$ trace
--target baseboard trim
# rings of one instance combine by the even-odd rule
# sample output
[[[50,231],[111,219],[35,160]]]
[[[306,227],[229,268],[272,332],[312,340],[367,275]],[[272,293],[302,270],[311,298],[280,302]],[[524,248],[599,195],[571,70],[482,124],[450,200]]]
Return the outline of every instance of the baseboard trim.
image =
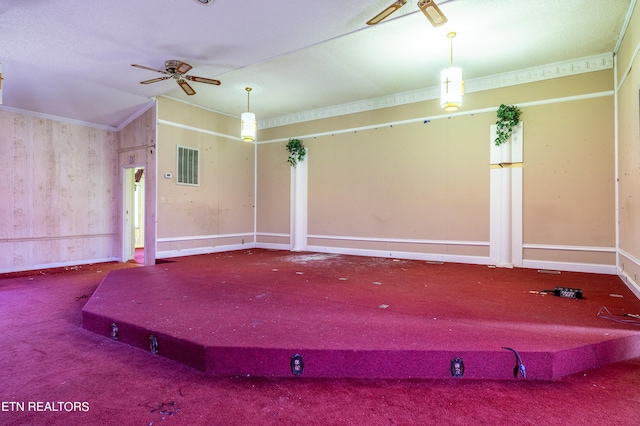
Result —
[[[118,262],[121,260],[115,257],[108,257],[106,258],[91,259],[87,259],[65,262],[58,262],[45,264],[27,265],[22,267],[14,268],[4,268],[0,269],[0,273],[8,273],[30,271],[40,270],[45,269],[64,268],[97,264],[101,263]]]
[[[640,298],[640,285],[631,278],[628,274],[623,271],[622,271],[618,274],[620,278],[625,284],[634,294],[639,300]]]
[[[256,244],[252,242],[251,243],[227,245],[223,245],[214,247],[204,247],[192,248],[177,250],[159,251],[156,255],[156,259],[163,259],[196,255],[209,254],[223,252],[256,248]]]
[[[558,271],[577,272],[590,273],[614,275],[618,274],[616,265],[596,264],[576,263],[533,260],[523,260],[523,267],[531,269],[560,270]]]
[[[622,265],[618,265],[618,275],[620,278],[635,295],[640,300],[640,283],[630,276],[624,268],[623,270],[624,262],[622,262]],[[620,249],[619,251],[619,255],[624,257],[627,260],[633,263],[636,267],[640,267],[640,260],[630,254],[624,250]],[[634,276],[636,275],[634,272]]]
[[[255,246],[260,249],[275,250],[285,250],[283,251],[291,250],[291,245],[289,244],[267,243],[265,243],[258,242]]]
[[[238,238],[245,237],[250,238],[253,240],[255,235],[251,232],[244,232],[246,233],[225,234],[203,235],[188,236],[176,237],[167,237],[157,238],[158,243],[194,241],[209,240],[216,240],[228,238]]]
[[[412,260],[437,261],[445,262],[489,265],[489,257],[440,254],[393,251],[380,250],[360,249],[336,247],[318,246],[307,246],[308,251],[323,253],[351,255],[387,258],[394,258]]]

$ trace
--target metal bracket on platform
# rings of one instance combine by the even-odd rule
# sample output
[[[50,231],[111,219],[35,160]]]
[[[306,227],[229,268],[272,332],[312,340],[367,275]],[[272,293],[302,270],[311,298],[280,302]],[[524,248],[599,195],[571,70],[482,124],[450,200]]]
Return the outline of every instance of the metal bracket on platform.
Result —
[[[463,376],[464,372],[464,364],[461,358],[456,358],[451,361],[451,372],[452,376],[458,378]]]
[[[118,340],[118,335],[119,329],[116,323],[114,321],[111,325],[111,338],[114,340]]]
[[[290,361],[291,366],[292,374],[296,376],[298,376],[302,375],[304,368],[304,363],[300,354],[297,354],[292,357],[291,358],[291,363]]]
[[[157,354],[158,352],[158,342],[157,338],[153,335],[150,335],[149,340],[150,352],[153,354]]]

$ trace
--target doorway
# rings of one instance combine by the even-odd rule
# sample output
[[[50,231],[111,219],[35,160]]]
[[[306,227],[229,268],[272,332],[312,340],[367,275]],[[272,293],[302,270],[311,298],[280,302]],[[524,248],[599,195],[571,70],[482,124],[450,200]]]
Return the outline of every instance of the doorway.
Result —
[[[130,168],[125,168],[124,189],[123,193],[125,197],[123,215],[123,261],[144,264],[145,260],[144,248],[145,236],[145,171],[144,167],[132,167]]]

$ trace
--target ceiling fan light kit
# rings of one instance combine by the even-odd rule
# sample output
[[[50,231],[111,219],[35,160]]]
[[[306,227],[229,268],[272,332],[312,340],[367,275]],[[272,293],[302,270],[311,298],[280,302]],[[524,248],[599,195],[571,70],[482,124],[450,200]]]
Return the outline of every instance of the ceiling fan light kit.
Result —
[[[241,113],[241,138],[246,142],[254,142],[256,138],[257,129],[257,125],[256,118],[255,114],[250,112],[250,103],[249,105],[251,87],[246,87],[245,89],[247,92],[247,112]]]
[[[457,33],[451,32],[446,35],[450,40],[450,64],[449,68],[442,70],[440,78],[441,84],[441,106],[445,111],[450,112],[456,111],[460,107],[462,106],[462,100],[464,89],[464,83],[462,79],[462,72],[461,68],[455,67],[452,66],[453,58],[452,42]]]

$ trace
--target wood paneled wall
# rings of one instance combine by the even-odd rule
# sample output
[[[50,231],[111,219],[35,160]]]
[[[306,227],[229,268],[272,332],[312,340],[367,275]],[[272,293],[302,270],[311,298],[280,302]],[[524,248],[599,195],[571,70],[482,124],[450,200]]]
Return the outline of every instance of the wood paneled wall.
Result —
[[[15,271],[116,259],[118,233],[116,216],[119,193],[116,183],[116,132],[0,110],[0,177],[0,272]]]

